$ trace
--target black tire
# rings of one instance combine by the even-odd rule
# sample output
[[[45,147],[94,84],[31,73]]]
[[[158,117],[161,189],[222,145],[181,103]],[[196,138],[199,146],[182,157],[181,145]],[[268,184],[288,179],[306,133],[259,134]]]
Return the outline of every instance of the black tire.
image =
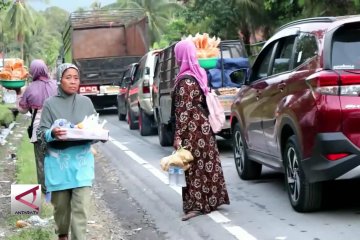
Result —
[[[130,129],[133,130],[138,129],[138,123],[136,122],[136,118],[134,114],[131,110],[129,106],[128,108],[127,115],[128,124]]]
[[[153,132],[152,125],[152,121],[151,117],[146,114],[140,107],[139,110],[139,120],[138,122],[140,133],[143,136],[148,136],[152,134]]]
[[[256,162],[249,159],[246,151],[247,147],[243,137],[239,123],[236,123],[233,129],[232,128],[233,145],[233,149],[235,164],[236,169],[240,178],[244,180],[258,179],[260,177],[262,169],[262,164]]]
[[[173,135],[171,129],[168,125],[160,123],[158,123],[158,130],[159,142],[161,146],[172,146],[173,144]]]
[[[322,193],[323,183],[320,182],[316,183],[309,183],[306,178],[303,170],[301,164],[302,156],[299,145],[294,134],[287,141],[284,151],[283,155],[285,171],[285,180],[288,194],[290,202],[292,206],[296,211],[301,212],[308,212],[317,210],[321,208],[322,198]]]
[[[118,119],[121,121],[125,121],[126,117],[126,114],[124,114],[120,113],[120,109],[119,111],[120,107],[119,106],[117,107]]]

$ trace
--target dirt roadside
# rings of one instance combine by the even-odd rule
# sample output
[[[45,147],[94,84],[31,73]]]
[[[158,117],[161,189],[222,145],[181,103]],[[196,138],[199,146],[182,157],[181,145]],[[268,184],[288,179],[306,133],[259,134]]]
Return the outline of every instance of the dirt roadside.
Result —
[[[97,152],[95,156],[96,160],[96,177],[92,193],[90,213],[88,220],[87,235],[87,239],[94,240],[129,240],[160,239],[157,230],[150,217],[136,202],[121,185],[119,181],[116,177],[115,170],[108,164],[107,159],[103,157],[98,147],[95,145]],[[10,212],[10,194],[11,184],[15,184],[16,164],[16,146],[19,146],[22,138],[26,131],[28,119],[20,118],[7,139],[7,143],[0,147],[0,239],[7,239],[11,236],[22,230],[15,227],[15,222],[9,222]],[[48,228],[52,230],[54,227],[53,221]],[[24,219],[28,218],[30,216],[25,216]],[[55,235],[53,239],[57,239]]]

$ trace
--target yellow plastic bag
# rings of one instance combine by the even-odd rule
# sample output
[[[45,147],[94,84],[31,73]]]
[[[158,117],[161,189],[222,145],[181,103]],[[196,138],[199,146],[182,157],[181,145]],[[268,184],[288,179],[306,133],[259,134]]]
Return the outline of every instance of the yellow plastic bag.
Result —
[[[168,171],[169,167],[170,166],[174,166],[182,168],[184,170],[188,170],[190,166],[189,162],[193,161],[194,158],[193,157],[190,151],[186,150],[184,147],[180,147],[179,149],[175,151],[169,156],[165,157],[160,160],[160,165],[162,170],[164,171]]]

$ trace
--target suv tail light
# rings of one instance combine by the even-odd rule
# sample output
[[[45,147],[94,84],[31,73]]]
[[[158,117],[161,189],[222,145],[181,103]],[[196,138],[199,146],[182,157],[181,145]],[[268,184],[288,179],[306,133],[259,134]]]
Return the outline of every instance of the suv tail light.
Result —
[[[343,74],[341,76],[341,84],[340,95],[345,96],[360,96],[360,72],[351,72],[353,73],[349,73]]]
[[[309,76],[306,80],[306,81],[310,88],[314,91],[321,94],[328,95],[338,95],[339,93],[339,85],[340,81],[339,76],[336,72],[328,71],[322,71]]]
[[[352,96],[360,96],[360,73],[350,73],[346,72],[341,74],[336,72],[330,71],[322,71],[312,75],[306,79],[307,84],[309,85],[312,90],[320,94],[327,95]]]
[[[143,94],[150,93],[150,88],[149,81],[148,80],[144,80],[143,84],[142,89]]]

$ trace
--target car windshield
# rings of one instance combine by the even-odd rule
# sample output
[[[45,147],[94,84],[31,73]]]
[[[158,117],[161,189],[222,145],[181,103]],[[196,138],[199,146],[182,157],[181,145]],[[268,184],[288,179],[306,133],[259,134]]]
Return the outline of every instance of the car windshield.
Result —
[[[358,28],[355,29],[347,27],[339,30],[334,34],[332,48],[332,65],[333,69],[360,69],[360,29]]]

